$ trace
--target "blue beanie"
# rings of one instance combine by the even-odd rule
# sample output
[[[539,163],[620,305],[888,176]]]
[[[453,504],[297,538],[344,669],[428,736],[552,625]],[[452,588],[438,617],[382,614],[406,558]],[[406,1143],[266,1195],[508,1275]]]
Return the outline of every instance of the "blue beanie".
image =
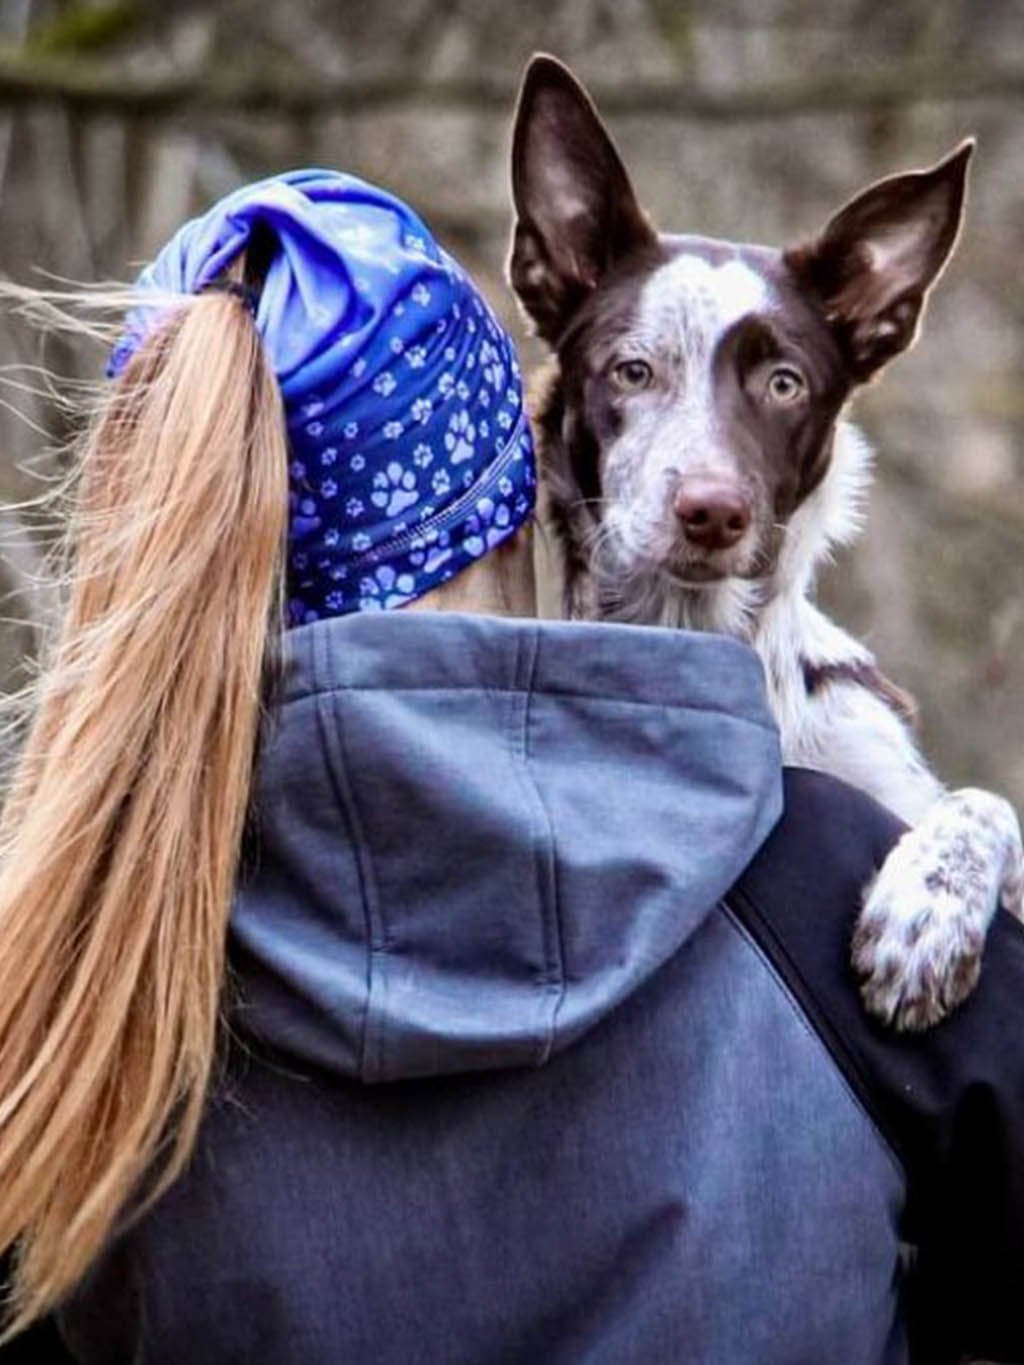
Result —
[[[419,218],[402,201],[348,174],[302,169],[239,189],[178,231],[139,278],[138,287],[168,294],[196,292],[215,280],[246,246],[257,224],[271,231],[275,242],[256,309],[256,324],[283,393],[291,458],[287,617],[291,626],[350,611],[399,607],[446,581],[513,534],[532,514],[535,491],[534,459],[514,345],[466,274],[437,244]],[[127,320],[125,333],[109,359],[108,374],[117,375],[160,315],[158,308],[137,308]]]

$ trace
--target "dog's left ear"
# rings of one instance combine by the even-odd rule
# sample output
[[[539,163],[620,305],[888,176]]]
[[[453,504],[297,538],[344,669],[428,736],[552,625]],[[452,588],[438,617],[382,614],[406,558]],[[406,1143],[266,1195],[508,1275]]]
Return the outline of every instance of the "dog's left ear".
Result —
[[[962,217],[968,164],[976,144],[970,138],[932,169],[889,177],[871,186],[844,206],[831,220],[816,242],[786,252],[787,263],[801,279],[812,284],[836,333],[854,379],[860,383],[913,342],[926,296],[947,262],[956,243]]]

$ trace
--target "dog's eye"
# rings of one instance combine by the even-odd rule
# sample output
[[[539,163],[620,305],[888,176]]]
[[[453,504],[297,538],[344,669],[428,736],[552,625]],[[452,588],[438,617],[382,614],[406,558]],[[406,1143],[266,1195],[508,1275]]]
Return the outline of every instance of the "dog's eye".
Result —
[[[647,388],[653,380],[653,372],[651,367],[647,362],[640,359],[628,359],[615,365],[611,372],[611,376],[616,386],[624,392],[636,392]]]
[[[783,365],[774,368],[768,377],[767,390],[768,396],[775,402],[781,404],[790,404],[802,397],[806,390],[806,384],[801,374],[794,367]]]

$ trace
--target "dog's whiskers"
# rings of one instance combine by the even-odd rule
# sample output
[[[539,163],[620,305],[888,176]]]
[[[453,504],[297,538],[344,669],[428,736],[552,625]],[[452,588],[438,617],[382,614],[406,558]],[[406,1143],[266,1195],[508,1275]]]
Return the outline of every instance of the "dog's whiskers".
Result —
[[[582,507],[613,507],[617,505],[617,500],[603,497],[581,497],[574,500],[567,505],[567,510],[570,512]]]

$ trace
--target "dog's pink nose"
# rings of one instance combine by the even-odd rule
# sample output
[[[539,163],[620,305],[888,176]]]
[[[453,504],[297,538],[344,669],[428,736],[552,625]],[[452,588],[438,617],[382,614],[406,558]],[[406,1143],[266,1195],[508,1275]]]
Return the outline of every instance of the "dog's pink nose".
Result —
[[[674,510],[682,525],[684,536],[693,545],[706,550],[724,549],[738,543],[752,521],[752,508],[750,499],[737,484],[728,480],[714,477],[693,476],[685,479],[680,484],[674,497]]]

